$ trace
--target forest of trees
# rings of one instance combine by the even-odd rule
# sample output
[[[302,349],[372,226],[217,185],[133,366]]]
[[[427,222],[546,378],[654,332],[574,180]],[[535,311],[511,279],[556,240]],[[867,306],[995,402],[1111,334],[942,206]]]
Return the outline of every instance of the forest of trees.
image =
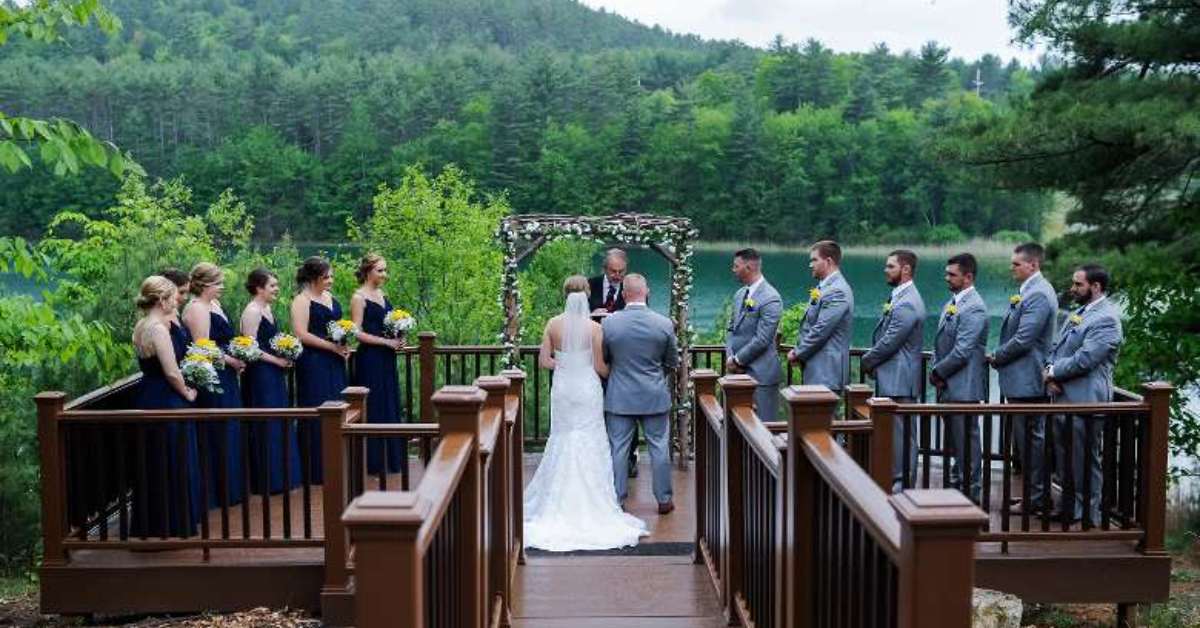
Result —
[[[987,170],[944,159],[943,138],[991,122],[1031,92],[1036,73],[990,54],[972,62],[955,59],[935,42],[900,54],[881,45],[866,53],[836,53],[818,42],[776,42],[766,50],[672,34],[566,0],[321,0],[118,0],[106,3],[125,25],[112,39],[94,29],[75,29],[61,45],[12,40],[0,60],[0,100],[9,114],[72,119],[130,153],[152,177],[181,177],[204,207],[230,187],[256,216],[256,239],[277,240],[287,231],[299,241],[341,240],[346,217],[366,218],[379,183],[399,181],[413,163],[435,172],[455,163],[488,194],[505,192],[515,212],[594,213],[646,211],[690,216],[708,239],[802,241],[820,235],[861,242],[947,240],[1014,229],[1037,235],[1051,198],[1042,192],[1005,190]],[[0,232],[39,237],[53,213],[66,209],[92,214],[109,205],[121,182],[99,169],[66,178],[27,168],[5,176],[0,208]]]

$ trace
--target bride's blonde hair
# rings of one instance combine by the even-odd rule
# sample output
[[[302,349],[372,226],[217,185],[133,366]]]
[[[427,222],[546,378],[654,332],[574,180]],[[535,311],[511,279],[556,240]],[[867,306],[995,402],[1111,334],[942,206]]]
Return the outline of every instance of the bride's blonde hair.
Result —
[[[571,275],[563,282],[563,289],[564,297],[576,292],[581,292],[590,295],[590,287],[587,278],[582,275]]]

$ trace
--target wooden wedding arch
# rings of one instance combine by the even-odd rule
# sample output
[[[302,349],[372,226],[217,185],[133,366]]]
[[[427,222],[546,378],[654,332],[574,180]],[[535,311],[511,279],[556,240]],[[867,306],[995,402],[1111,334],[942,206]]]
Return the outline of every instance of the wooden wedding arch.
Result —
[[[693,425],[692,386],[688,371],[692,329],[688,322],[689,302],[694,273],[691,262],[698,231],[687,218],[633,213],[620,213],[606,216],[581,216],[537,214],[510,216],[502,220],[497,233],[505,258],[501,287],[501,298],[506,318],[500,339],[508,363],[519,364],[521,302],[518,275],[518,265],[549,241],[564,238],[593,241],[603,245],[624,248],[647,248],[661,255],[671,267],[671,284],[668,313],[674,325],[679,351],[679,367],[674,375],[672,420],[674,450],[681,454],[677,460],[684,466],[692,450]]]

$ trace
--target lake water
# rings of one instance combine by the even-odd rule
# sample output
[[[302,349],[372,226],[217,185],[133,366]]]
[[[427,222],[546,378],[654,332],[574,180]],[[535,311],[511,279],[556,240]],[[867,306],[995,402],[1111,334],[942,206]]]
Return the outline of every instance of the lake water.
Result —
[[[695,279],[692,294],[690,318],[697,332],[706,333],[740,286],[730,271],[733,249],[727,251],[708,249],[695,253],[693,260]],[[870,344],[872,332],[891,290],[883,276],[884,255],[847,254],[843,259],[842,272],[854,290],[855,302],[853,347],[864,347]],[[809,290],[816,285],[808,267],[808,251],[763,253],[764,274],[782,295],[786,308],[807,300]],[[1008,258],[992,257],[981,260],[976,287],[987,305],[991,318],[989,348],[993,347],[999,335],[1000,323],[1009,304],[1008,298],[1018,288],[1010,278]],[[925,328],[927,346],[931,345],[936,328],[938,314],[950,295],[943,278],[945,259],[940,255],[937,259],[920,258],[915,282],[925,302],[930,316]],[[665,313],[669,296],[669,266],[661,256],[651,251],[631,251],[630,271],[646,274],[651,285],[651,307]]]

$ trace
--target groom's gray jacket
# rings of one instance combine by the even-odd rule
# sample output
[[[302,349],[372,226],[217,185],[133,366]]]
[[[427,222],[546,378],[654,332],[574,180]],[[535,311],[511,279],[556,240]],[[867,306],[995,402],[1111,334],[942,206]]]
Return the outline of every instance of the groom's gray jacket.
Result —
[[[616,312],[605,318],[602,324],[604,356],[610,367],[605,394],[605,410],[611,413],[629,415],[656,415],[668,412],[671,407],[671,394],[666,372],[678,367],[677,345],[672,323],[669,319],[641,304],[628,304],[625,309]]]

